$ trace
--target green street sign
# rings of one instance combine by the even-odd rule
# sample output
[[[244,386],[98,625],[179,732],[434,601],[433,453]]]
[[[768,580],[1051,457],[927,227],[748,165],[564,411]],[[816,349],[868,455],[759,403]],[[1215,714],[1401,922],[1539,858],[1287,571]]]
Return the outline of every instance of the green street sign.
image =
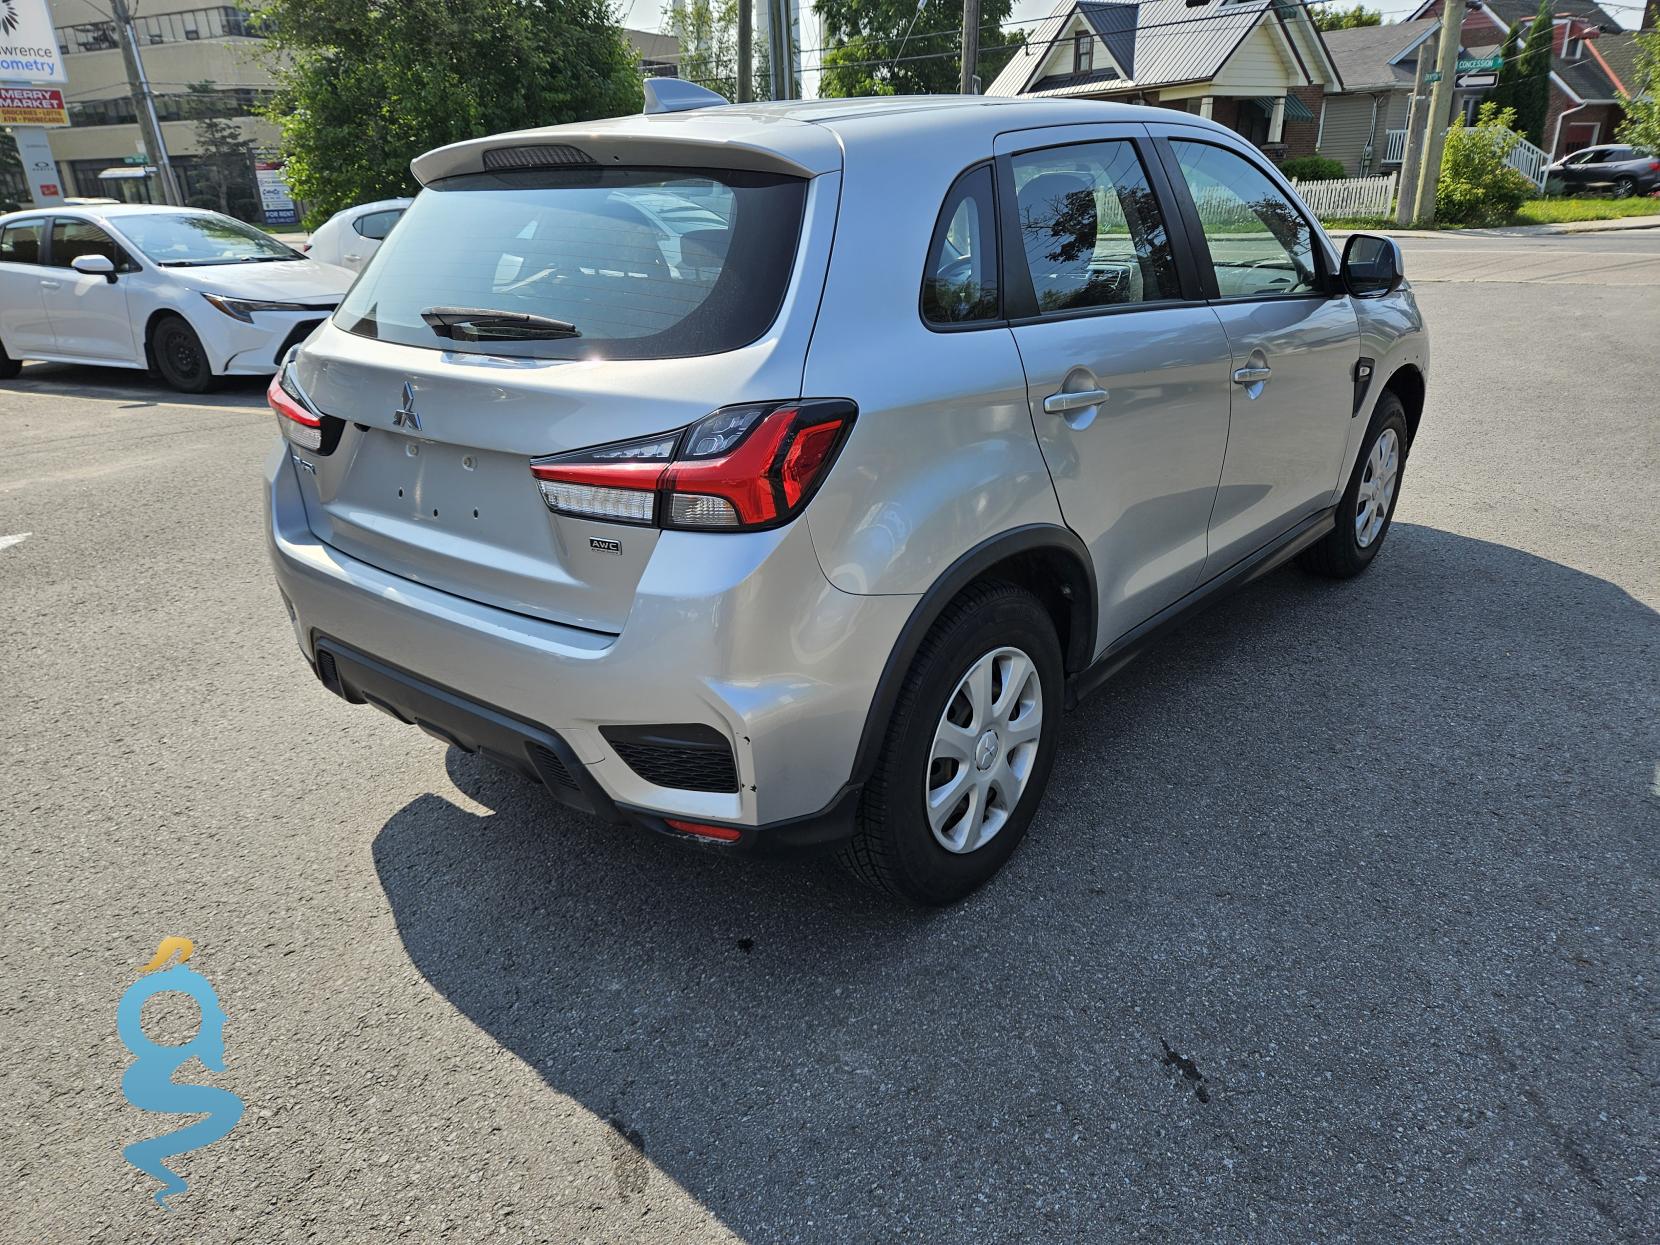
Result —
[[[1456,73],[1468,73],[1486,71],[1497,71],[1502,67],[1503,61],[1502,56],[1495,56],[1480,58],[1459,58],[1456,63]]]
[[[1425,74],[1424,78],[1425,84],[1432,84],[1440,81],[1442,76],[1439,71],[1430,71]]]

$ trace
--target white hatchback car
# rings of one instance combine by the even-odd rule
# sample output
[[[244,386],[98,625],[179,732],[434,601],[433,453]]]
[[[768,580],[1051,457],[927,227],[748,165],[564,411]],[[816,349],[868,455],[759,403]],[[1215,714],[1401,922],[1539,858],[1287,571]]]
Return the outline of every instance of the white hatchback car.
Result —
[[[303,250],[314,260],[360,271],[374,254],[414,200],[407,198],[396,198],[364,204],[339,211],[314,232]]]
[[[101,205],[93,207],[34,209],[0,217],[0,378],[14,377],[25,358],[156,370],[174,389],[203,393],[221,376],[272,374],[289,348],[305,338],[332,312],[355,276],[345,269],[312,260],[254,227],[212,211],[150,205]]]

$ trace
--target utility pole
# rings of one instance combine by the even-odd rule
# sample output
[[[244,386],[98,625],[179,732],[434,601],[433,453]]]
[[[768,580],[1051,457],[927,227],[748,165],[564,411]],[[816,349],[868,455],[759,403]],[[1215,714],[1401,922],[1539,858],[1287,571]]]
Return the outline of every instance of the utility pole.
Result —
[[[149,158],[155,165],[163,199],[168,205],[183,206],[184,200],[160,127],[154,104],[154,98],[144,70],[130,12],[125,0],[111,0],[111,8],[117,31],[129,84]]]
[[[773,100],[788,100],[794,98],[793,59],[791,53],[791,0],[757,0],[769,4],[769,65]]]
[[[980,0],[964,0],[962,31],[960,94],[979,94],[976,71],[979,47]]]
[[[1463,6],[1444,0],[1437,70],[1439,75],[1433,86],[1428,113],[1428,132],[1425,139],[1416,205],[1418,223],[1428,226],[1435,220],[1437,190],[1446,130],[1450,124],[1456,67],[1461,38]],[[1455,13],[1461,19],[1456,24],[1451,20]]]
[[[753,7],[755,0],[738,0],[737,29],[737,64],[736,103],[752,102],[753,97]]]
[[[1427,100],[1424,93],[1427,57],[1421,44],[1416,65],[1407,121],[1395,223],[1400,227],[1409,227],[1416,219],[1418,196],[1418,178],[1422,161],[1424,124],[1427,114]]]

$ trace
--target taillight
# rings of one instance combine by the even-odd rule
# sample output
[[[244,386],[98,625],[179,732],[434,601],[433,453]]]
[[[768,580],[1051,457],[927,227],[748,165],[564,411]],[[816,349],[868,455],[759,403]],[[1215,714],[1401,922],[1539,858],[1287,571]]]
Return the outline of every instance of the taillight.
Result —
[[[789,403],[752,404],[723,408],[682,430],[533,460],[530,468],[551,511],[578,517],[691,530],[754,530],[786,523],[804,507],[829,470],[857,412],[851,401],[818,399]]]
[[[291,369],[285,363],[273,378],[267,390],[267,400],[277,417],[279,429],[287,440],[301,448],[324,454],[331,453],[338,443],[344,424],[341,420],[322,414],[313,408],[291,376]]]

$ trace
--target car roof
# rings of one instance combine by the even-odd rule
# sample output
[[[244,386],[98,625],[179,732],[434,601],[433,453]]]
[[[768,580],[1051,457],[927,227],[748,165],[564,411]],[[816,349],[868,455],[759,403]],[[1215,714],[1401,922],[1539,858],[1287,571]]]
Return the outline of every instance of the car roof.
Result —
[[[1231,133],[1218,124],[1167,109],[1094,100],[943,95],[871,97],[724,105],[538,128],[470,140],[427,152],[411,163],[417,179],[425,185],[438,178],[483,171],[485,151],[504,147],[570,145],[595,160],[621,160],[625,151],[630,162],[680,165],[701,163],[812,176],[841,168],[843,150],[857,143],[890,139],[926,125],[929,142],[957,142],[988,155],[996,135],[1006,131],[1085,122],[1114,123],[1179,122]]]

